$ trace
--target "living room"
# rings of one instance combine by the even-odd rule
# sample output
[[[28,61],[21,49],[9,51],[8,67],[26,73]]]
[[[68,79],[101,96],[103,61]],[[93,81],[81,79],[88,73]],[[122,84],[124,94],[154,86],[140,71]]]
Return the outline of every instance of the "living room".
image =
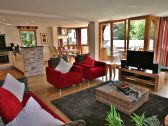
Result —
[[[48,118],[36,115],[37,120],[45,119],[41,122],[45,126],[55,124],[55,125],[80,126],[102,126],[104,125],[113,126],[113,118],[117,123],[114,125],[136,125],[135,116],[133,113],[137,114],[139,118],[145,116],[142,122],[144,126],[147,120],[152,119],[153,124],[156,120],[159,126],[163,124],[167,125],[168,116],[166,119],[168,105],[167,107],[168,95],[168,64],[167,31],[168,13],[167,6],[167,1],[134,1],[130,0],[124,1],[95,1],[95,0],[84,2],[75,0],[70,2],[62,0],[63,1],[26,1],[16,0],[14,1],[2,0],[0,7],[0,53],[2,62],[0,64],[0,85],[2,85],[0,99],[0,108],[2,107],[0,114],[0,120],[9,125],[42,125],[39,121],[31,120],[34,117],[26,117],[31,121],[25,121],[25,118],[20,117],[29,106],[33,111],[37,106],[32,109],[29,103],[38,105],[49,114],[52,123],[48,122]],[[15,104],[9,102],[13,95],[11,89],[9,84],[7,87],[5,82],[11,83],[18,83],[15,78],[25,85],[22,94],[23,101],[19,99],[18,103],[20,107],[12,118],[8,119],[4,112],[14,110],[11,106],[5,111],[1,111],[6,104]],[[112,117],[107,114],[116,112],[122,117]],[[6,89],[12,96],[3,98],[6,93]],[[14,95],[23,90],[17,87]],[[29,110],[29,113],[36,113]],[[138,97],[133,97],[138,93]],[[53,117],[57,120],[56,124]],[[132,96],[130,92],[134,92]],[[110,105],[113,105],[111,110]],[[131,89],[126,91],[124,89]]]

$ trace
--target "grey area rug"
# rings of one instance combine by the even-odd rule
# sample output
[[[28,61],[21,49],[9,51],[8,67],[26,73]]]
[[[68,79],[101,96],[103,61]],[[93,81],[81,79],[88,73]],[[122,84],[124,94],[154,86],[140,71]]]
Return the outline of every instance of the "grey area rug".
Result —
[[[110,109],[110,107],[104,104],[97,101],[96,100],[95,91],[96,93],[95,88],[96,88],[103,85],[107,83],[108,82],[104,83],[103,83],[96,86],[79,92],[69,95],[57,100],[52,101],[53,104],[58,108],[68,117],[72,120],[76,120],[81,119],[85,120],[87,122],[87,126],[104,126],[105,122],[105,120],[104,122],[107,113]],[[158,115],[159,120],[163,123],[164,121],[165,116],[168,114],[168,99],[156,95],[150,94],[149,96],[149,100],[136,111],[134,112],[137,114],[141,114],[145,112],[145,116],[148,117],[154,115]],[[129,126],[131,125],[129,116],[121,112],[120,111],[120,115],[125,124],[125,126]]]

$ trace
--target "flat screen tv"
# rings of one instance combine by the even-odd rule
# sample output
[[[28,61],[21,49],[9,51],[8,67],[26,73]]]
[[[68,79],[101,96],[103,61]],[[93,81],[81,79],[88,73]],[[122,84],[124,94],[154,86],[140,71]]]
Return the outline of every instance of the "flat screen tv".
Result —
[[[0,50],[7,50],[6,46],[5,37],[4,35],[0,35]]]
[[[152,70],[153,68],[153,64],[154,52],[144,51],[132,51],[128,50],[127,53],[127,66],[136,67],[140,70],[144,69],[148,69]]]

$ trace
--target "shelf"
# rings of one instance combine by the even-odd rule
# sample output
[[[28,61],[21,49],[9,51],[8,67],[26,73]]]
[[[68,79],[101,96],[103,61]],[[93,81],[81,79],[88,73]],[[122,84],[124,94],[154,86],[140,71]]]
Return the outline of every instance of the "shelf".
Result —
[[[123,80],[132,81],[139,83],[151,85],[154,89],[154,90],[158,90],[163,87],[164,83],[164,81],[165,73],[163,72],[161,72],[157,74],[153,74],[152,72],[146,71],[141,71],[135,70],[124,68],[119,68],[119,80]]]
[[[135,79],[137,83],[138,82],[146,84],[153,85],[154,87],[154,79],[153,81],[151,80],[152,81],[146,80],[145,80],[135,77],[128,76],[122,75],[123,80],[124,79],[131,80],[135,81]]]

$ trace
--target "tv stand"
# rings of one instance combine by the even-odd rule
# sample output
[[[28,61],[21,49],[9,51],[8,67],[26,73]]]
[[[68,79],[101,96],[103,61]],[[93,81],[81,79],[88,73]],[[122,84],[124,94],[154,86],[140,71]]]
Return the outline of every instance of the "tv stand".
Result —
[[[164,80],[165,74],[164,72],[161,72],[157,74],[153,74],[152,71],[152,70],[145,71],[141,71],[132,69],[124,68],[119,68],[119,80],[132,81],[134,81],[136,83],[143,84],[147,84],[153,86],[156,91],[160,89],[161,89],[164,84]]]

